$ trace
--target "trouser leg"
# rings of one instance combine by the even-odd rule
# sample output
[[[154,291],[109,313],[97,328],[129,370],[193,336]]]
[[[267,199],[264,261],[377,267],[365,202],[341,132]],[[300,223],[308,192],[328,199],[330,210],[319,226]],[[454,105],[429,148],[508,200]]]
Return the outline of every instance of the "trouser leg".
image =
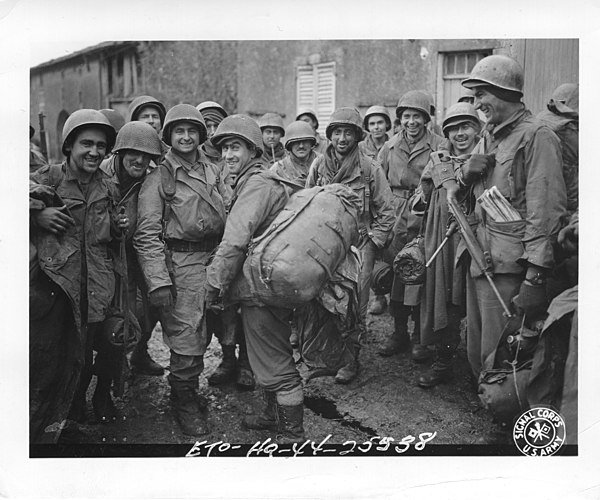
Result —
[[[467,355],[474,375],[478,378],[487,357],[496,349],[498,342],[507,323],[507,318],[503,315],[504,311],[486,278],[482,277],[473,278],[467,275]],[[494,282],[501,296],[506,304],[517,294],[522,280],[521,275],[509,274],[499,274],[494,276]]]
[[[275,392],[283,390],[289,390],[301,384],[301,377],[295,365],[292,346],[289,340],[291,332],[289,320],[290,310],[272,307],[248,305],[243,304],[241,308],[241,314],[250,364],[258,384],[266,390]]]
[[[372,279],[372,275],[377,249],[376,245],[368,238],[361,250],[362,267],[359,276],[359,284],[358,288],[359,292],[359,317],[362,325],[366,325],[366,318]]]

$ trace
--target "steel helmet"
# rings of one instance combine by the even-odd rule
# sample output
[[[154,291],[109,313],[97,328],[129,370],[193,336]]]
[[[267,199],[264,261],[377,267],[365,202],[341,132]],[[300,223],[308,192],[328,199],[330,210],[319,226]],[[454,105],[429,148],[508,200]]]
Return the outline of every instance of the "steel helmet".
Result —
[[[282,136],[285,136],[285,130],[284,126],[283,121],[280,115],[276,113],[266,113],[257,120],[259,126],[261,131],[266,127],[277,128],[281,129]]]
[[[472,104],[465,102],[460,102],[451,106],[447,111],[446,116],[442,124],[442,130],[445,136],[448,137],[447,129],[465,122],[472,122],[479,131],[481,128],[481,123],[477,112],[475,108]]]
[[[364,119],[363,124],[363,128],[368,131],[368,118],[375,115],[379,115],[383,116],[386,122],[386,131],[389,131],[392,127],[391,119],[387,110],[384,106],[374,105],[367,109]]]
[[[249,144],[256,148],[256,157],[260,157],[263,152],[263,144],[261,131],[256,121],[247,115],[239,114],[235,114],[227,117],[219,124],[215,133],[211,140],[215,146],[219,147],[223,141],[231,137],[237,137],[242,139]]]
[[[133,121],[125,124],[117,134],[114,150],[117,153],[123,150],[131,150],[140,151],[155,156],[160,156],[162,152],[160,139],[155,129],[150,125],[146,123],[137,121]]]
[[[106,133],[107,145],[107,152],[111,150],[115,142],[116,132],[114,128],[110,123],[106,116],[94,109],[80,109],[72,113],[67,119],[64,124],[62,133],[63,141],[61,150],[65,156],[69,154],[65,147],[72,139],[75,133],[82,128],[98,128],[102,130]]]
[[[548,108],[553,111],[552,107],[560,113],[578,113],[579,97],[579,93],[578,84],[571,83],[567,83],[561,85],[555,89],[548,104]]]
[[[428,94],[419,90],[413,90],[406,93],[400,98],[396,111],[396,116],[400,119],[403,112],[407,109],[414,109],[423,113],[425,117],[425,123],[429,122],[431,119],[430,113],[431,109],[431,100]]]
[[[125,123],[125,119],[123,117],[118,111],[111,109],[101,109],[100,111],[103,115],[107,117],[109,121],[117,133],[118,133]]]
[[[461,95],[458,99],[457,102],[464,102],[472,104],[474,103],[474,94],[472,90],[467,88],[461,87]]]
[[[365,135],[363,128],[363,121],[358,110],[359,109],[348,107],[342,107],[335,110],[330,117],[330,121],[326,129],[326,137],[330,140],[334,128],[338,126],[351,126],[355,128],[357,132],[357,140],[358,142],[364,139]]]
[[[285,134],[286,139],[284,145],[287,150],[293,141],[294,142],[305,140],[311,140],[313,147],[316,143],[315,133],[311,126],[307,123],[303,121],[293,121],[287,128]]]
[[[300,117],[304,115],[308,115],[315,121],[317,130],[319,127],[319,122],[316,114],[315,111],[309,108],[304,108],[299,110],[296,116],[296,120],[300,120]]]
[[[143,107],[148,106],[155,107],[158,111],[161,119],[161,123],[165,123],[166,109],[164,104],[152,96],[148,96],[144,95],[136,98],[131,102],[128,109],[128,113],[129,121],[133,121],[137,120],[139,112]]]
[[[196,109],[201,112],[205,120],[210,120],[216,122],[217,124],[221,122],[228,114],[224,108],[218,103],[213,101],[204,101],[196,106]]]
[[[178,104],[169,109],[166,115],[162,131],[162,139],[167,145],[171,146],[171,130],[174,123],[180,121],[186,121],[198,125],[200,132],[200,144],[204,143],[207,137],[207,130],[203,116],[194,106],[187,104]]]
[[[375,293],[377,295],[383,295],[391,293],[394,276],[394,272],[391,265],[383,261],[379,261],[374,264],[372,275],[372,281],[371,288]]]
[[[492,55],[484,58],[475,65],[469,77],[461,82],[464,87],[469,88],[473,88],[481,86],[493,86],[505,90],[511,91],[523,95],[523,83],[524,79],[522,66],[516,60],[504,55]]]

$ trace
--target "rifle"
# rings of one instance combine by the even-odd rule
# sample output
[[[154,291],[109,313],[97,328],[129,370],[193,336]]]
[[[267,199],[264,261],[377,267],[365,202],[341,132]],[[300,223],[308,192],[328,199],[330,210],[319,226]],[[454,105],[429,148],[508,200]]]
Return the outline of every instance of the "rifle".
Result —
[[[504,311],[505,316],[509,318],[513,317],[505,302],[502,298],[493,280],[492,265],[492,261],[489,252],[482,250],[468,222],[464,213],[458,204],[457,200],[452,197],[448,197],[448,207],[459,227],[460,231],[469,253],[473,261],[479,269],[485,276]]]
[[[429,266],[454,231],[457,224],[468,251],[473,261],[479,269],[485,276],[504,311],[504,315],[509,318],[514,317],[505,302],[502,298],[493,280],[492,264],[492,260],[488,251],[483,252],[466,218],[465,214],[454,197],[448,195],[447,200],[448,207],[450,212],[455,219],[448,229],[442,243],[436,250],[431,258],[426,265]],[[449,156],[444,150],[431,155],[433,161],[437,164],[444,162],[448,162],[456,158]]]
[[[38,115],[40,130],[39,129],[40,137],[40,146],[42,154],[47,162],[48,158],[47,147],[45,129],[44,124],[44,120],[45,116],[42,111]]]

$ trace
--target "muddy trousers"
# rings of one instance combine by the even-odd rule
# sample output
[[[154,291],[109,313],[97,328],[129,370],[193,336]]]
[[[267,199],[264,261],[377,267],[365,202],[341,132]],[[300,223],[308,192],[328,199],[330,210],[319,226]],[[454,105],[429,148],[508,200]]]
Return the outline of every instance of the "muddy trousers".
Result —
[[[478,378],[487,357],[496,349],[498,342],[507,323],[507,319],[503,314],[503,309],[486,278],[482,277],[474,278],[467,272],[467,357],[474,375]],[[507,305],[518,292],[523,276],[516,274],[496,274],[493,279],[496,286],[501,296]]]
[[[170,353],[170,372],[167,378],[171,386],[172,386],[174,382],[180,382],[197,381],[204,368],[204,364],[203,355],[183,355],[171,350]]]
[[[241,313],[250,364],[258,384],[267,391],[276,392],[284,392],[295,391],[297,387],[302,387],[301,379],[293,358],[293,350],[290,342],[291,328],[289,320],[291,311],[287,309],[265,306],[242,304]]]
[[[359,312],[360,324],[365,327],[370,292],[372,280],[372,275],[376,257],[378,252],[377,246],[373,243],[371,239],[367,239],[366,241],[360,249],[362,265],[359,277],[358,289],[359,297]]]

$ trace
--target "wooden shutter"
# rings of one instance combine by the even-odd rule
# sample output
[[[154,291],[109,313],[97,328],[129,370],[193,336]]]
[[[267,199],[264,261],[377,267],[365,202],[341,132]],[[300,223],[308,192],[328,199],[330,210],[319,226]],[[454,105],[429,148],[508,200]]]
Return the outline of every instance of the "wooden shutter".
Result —
[[[335,108],[335,62],[331,62],[307,66],[299,66],[297,72],[297,111],[303,108],[311,108],[316,112],[319,123],[319,133],[324,134],[329,119]]]

